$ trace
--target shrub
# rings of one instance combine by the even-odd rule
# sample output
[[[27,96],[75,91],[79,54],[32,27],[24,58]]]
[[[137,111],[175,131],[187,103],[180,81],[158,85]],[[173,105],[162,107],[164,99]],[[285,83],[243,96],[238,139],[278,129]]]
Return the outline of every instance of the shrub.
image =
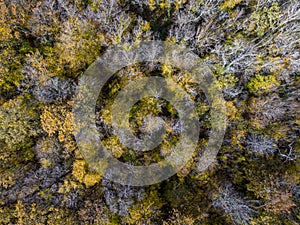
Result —
[[[274,174],[268,173],[261,176],[257,176],[257,173],[250,181],[247,185],[247,189],[253,192],[257,198],[261,199],[261,204],[258,208],[263,208],[265,212],[277,215],[282,215],[285,213],[289,214],[296,205],[293,198],[292,192],[296,185],[296,182],[291,178],[296,175],[289,174],[284,172],[276,172],[272,171]]]
[[[163,225],[171,225],[184,224],[188,224],[190,225],[195,224],[196,220],[196,219],[191,216],[187,216],[183,214],[183,215],[177,210],[173,210],[173,211],[169,219],[165,221],[163,221]]]
[[[57,138],[53,137],[43,137],[38,140],[34,148],[35,150],[35,154],[36,158],[41,162],[42,167],[47,167],[56,165],[61,162],[62,152],[62,147]]]

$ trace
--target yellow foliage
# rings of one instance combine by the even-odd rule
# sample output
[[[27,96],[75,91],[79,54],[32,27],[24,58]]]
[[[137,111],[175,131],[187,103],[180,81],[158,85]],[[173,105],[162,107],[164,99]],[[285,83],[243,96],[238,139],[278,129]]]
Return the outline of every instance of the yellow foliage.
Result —
[[[99,182],[101,180],[101,176],[98,174],[94,172],[90,171],[88,171],[88,166],[85,160],[75,160],[73,164],[73,166],[72,175],[81,183],[85,184],[85,185],[87,188],[92,186]]]
[[[157,2],[156,0],[149,0],[148,3],[149,6],[151,10],[155,10],[156,8],[156,3],[157,5],[156,1]]]
[[[50,136],[55,135],[53,134],[58,134],[58,138],[60,142],[64,144],[65,148],[70,152],[75,150],[76,148],[76,144],[73,135],[73,125],[72,123],[73,119],[73,115],[71,111],[70,107],[72,103],[70,101],[67,105],[53,106],[55,105],[46,106],[43,111],[43,112],[40,117],[42,127],[45,132]]]
[[[9,24],[8,22],[7,24],[8,15],[9,17],[9,12],[6,6],[6,4],[0,4],[0,41],[2,41],[6,40],[10,38],[12,38],[11,31]]]
[[[48,70],[49,65],[48,58],[47,60],[43,57],[42,53],[38,50],[37,50],[34,52],[26,55],[26,64],[30,65],[36,74],[38,74],[37,78],[36,76],[35,78],[39,85],[42,85],[52,77],[55,75]]]
[[[1,206],[0,211],[0,224],[10,224],[11,221],[13,217],[14,213],[13,209],[8,208],[10,207],[6,207],[2,208]]]
[[[221,88],[228,87],[228,86],[231,87],[235,85],[238,81],[238,78],[236,77],[232,74],[224,74],[220,75],[217,79],[217,82]]]
[[[161,9],[168,9],[170,6],[169,2],[162,2],[159,4]]]
[[[73,151],[76,147],[73,137],[73,113],[69,112],[68,112],[65,117],[64,122],[62,125],[61,129],[58,132],[58,138],[60,142],[64,143],[64,145],[68,151]]]
[[[16,205],[15,208],[15,216],[17,219],[17,224],[24,225],[25,225],[25,223],[27,215],[25,207],[21,200],[18,200]]]
[[[127,215],[124,222],[127,224],[132,225],[134,225],[153,224],[152,219],[156,219],[159,213],[159,209],[162,207],[162,203],[159,198],[157,190],[151,190],[147,197],[141,201],[133,205],[131,208],[128,217]]]
[[[164,64],[162,66],[162,74],[166,76],[167,76],[171,75],[173,71],[171,66]]]
[[[79,188],[82,188],[82,185],[78,185],[78,183],[67,179],[65,179],[63,185],[58,189],[58,193],[62,194],[65,193],[69,193],[72,189],[75,190]]]
[[[156,8],[163,10],[170,10],[171,6],[171,4],[170,0],[149,0],[148,3],[150,9],[153,10],[158,9]],[[179,0],[177,4],[178,5],[180,4],[181,0]]]
[[[147,21],[146,21],[142,23],[142,25],[141,29],[144,31],[149,31],[151,28],[150,23]]]
[[[243,144],[242,146],[243,140],[246,136],[246,131],[244,130],[238,130],[234,132],[231,139],[230,143],[234,146],[240,146],[238,147],[243,148]]]
[[[98,28],[92,22],[88,23],[84,23],[77,19],[69,19],[64,25],[63,29],[66,31],[61,34],[60,40],[57,44],[54,49],[55,53],[58,56],[57,63],[55,59],[52,63],[54,63],[53,68],[57,68],[59,70],[63,70],[67,69],[67,73],[75,77],[79,75],[81,70],[86,68],[87,65],[89,65],[96,59],[100,52],[103,35],[99,35],[95,30]],[[59,68],[56,66],[59,65]]]
[[[174,1],[175,5],[175,9],[178,10],[186,3],[187,3],[187,0],[176,0]]]
[[[45,158],[43,158],[42,160],[41,158],[40,164],[41,162],[41,166],[45,168],[51,166],[52,164],[50,160]]]
[[[234,120],[236,117],[238,111],[233,102],[232,101],[224,103],[226,104],[226,115],[227,119],[232,120]]]
[[[4,103],[0,108],[0,142],[6,145],[9,149],[13,150],[17,150],[23,148],[27,148],[24,146],[31,146],[32,142],[31,138],[35,136],[39,133],[39,124],[37,120],[38,117],[37,110],[34,105],[26,105],[27,99],[21,96],[10,100]],[[2,156],[0,153],[0,160]]]
[[[232,9],[243,1],[244,0],[225,0],[220,7],[220,9],[224,10],[228,9]]]
[[[93,186],[101,180],[101,176],[99,174],[92,172],[87,173],[84,177],[83,182],[86,186],[87,188]]]
[[[83,179],[86,172],[86,169],[87,165],[85,161],[83,160],[75,160],[73,164],[73,167],[72,174],[79,182],[83,182]]]
[[[276,80],[276,75],[268,75],[266,76],[258,74],[255,77],[251,78],[247,85],[246,86],[251,93],[256,94],[266,93],[270,91],[273,88],[280,85],[280,82]]]
[[[110,152],[111,151],[113,156],[117,158],[120,158],[121,156],[124,152],[124,151],[120,142],[117,136],[112,136],[114,137],[110,137],[102,141],[103,147],[104,145],[106,149],[107,148]]]
[[[10,35],[11,29],[8,27],[2,26],[4,27],[0,27],[0,41],[7,40],[5,39],[11,38],[11,33]]]
[[[49,216],[48,215],[47,224],[50,225],[56,225],[61,224],[68,225],[72,225],[76,224],[76,217],[67,209],[62,209],[52,208],[48,211],[51,212]]]
[[[274,2],[270,8],[265,7],[261,9],[254,11],[250,18],[250,23],[248,29],[249,32],[254,31],[256,32],[258,36],[263,36],[267,31],[275,28],[276,27],[276,23],[280,15],[280,8],[277,2]]]
[[[49,136],[51,136],[61,128],[63,123],[62,117],[61,112],[60,112],[58,107],[49,106],[49,107],[46,106],[41,116],[41,124],[44,131],[48,133]]]
[[[5,173],[1,173],[0,176],[0,186],[6,188],[12,187],[16,182],[15,175],[10,171],[6,171]],[[0,204],[1,206],[1,202],[0,200]]]

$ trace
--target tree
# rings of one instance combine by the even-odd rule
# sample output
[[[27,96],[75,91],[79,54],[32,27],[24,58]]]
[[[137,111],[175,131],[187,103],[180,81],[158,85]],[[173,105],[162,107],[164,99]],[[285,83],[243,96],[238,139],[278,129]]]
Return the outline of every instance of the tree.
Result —
[[[169,225],[186,224],[194,224],[196,221],[196,219],[195,219],[191,216],[182,215],[178,210],[173,210],[173,211],[170,218],[168,220],[164,221],[163,220],[163,225]]]
[[[299,224],[299,172],[300,121],[299,108],[300,82],[299,76],[300,60],[299,42],[300,22],[300,4],[299,0],[128,0],[1,0],[0,5],[0,224],[168,224],[290,224]],[[101,91],[95,107],[96,126],[102,143],[117,160],[130,165],[143,166],[164,160],[173,150],[188,124],[183,124],[178,111],[171,103],[159,97],[161,92],[152,86],[134,87],[141,91],[149,87],[153,96],[141,99],[134,104],[129,114],[129,129],[137,138],[146,140],[148,147],[156,146],[150,151],[135,151],[127,145],[134,141],[135,146],[141,146],[141,141],[127,135],[127,130],[119,135],[112,125],[112,107],[120,91],[133,81],[153,76],[172,79],[177,85],[162,84],[177,93],[178,86],[186,92],[194,102],[200,125],[200,131],[193,156],[176,174],[163,182],[145,187],[133,187],[110,182],[90,169],[77,147],[73,132],[73,97],[79,76],[103,53],[114,44],[120,44],[125,51],[121,58],[115,57],[112,64],[125,60],[128,65],[109,79]],[[125,50],[149,40],[167,41],[181,45],[191,50],[195,54],[175,55],[177,61],[191,65],[199,55],[200,63],[207,64],[216,80],[215,85],[222,89],[227,110],[223,110],[228,122],[223,144],[216,159],[202,157],[208,143],[212,122],[219,122],[219,118],[211,118],[209,101],[199,86],[189,75],[174,66],[156,62],[164,54],[161,48],[151,49],[149,62],[131,64],[138,55]],[[225,174],[235,184],[222,183]],[[212,164],[206,171],[202,171],[207,162]],[[186,107],[190,101],[182,101]]]
[[[58,138],[60,142],[64,144],[64,146],[69,153],[73,152],[77,147],[76,146],[75,139],[73,135],[73,125],[72,123],[73,119],[73,115],[71,111],[71,102],[69,102],[69,105],[63,105],[60,103],[62,105],[49,105],[45,106],[42,113],[40,117],[41,121],[41,125],[43,129],[50,137],[54,135],[58,135]]]
[[[275,141],[272,139],[270,137],[257,134],[250,134],[247,139],[246,142],[246,148],[250,154],[261,156],[265,156],[267,157],[274,154],[278,149],[278,147]]]
[[[234,224],[251,224],[250,222],[255,212],[255,211],[245,200],[241,198],[237,192],[235,192],[231,184],[225,184],[224,186],[219,188],[218,191],[217,198],[213,201],[212,206],[217,208],[221,208],[228,215],[229,215],[231,219]]]
[[[35,94],[39,100],[45,103],[52,103],[60,101],[65,101],[70,99],[74,93],[76,87],[74,83],[70,80],[64,80],[60,78],[56,77],[51,78],[53,79],[47,80],[44,84],[40,84],[37,88]]]
[[[84,205],[83,206],[78,212],[79,217],[79,221],[83,224],[92,224],[96,225],[111,224],[110,221],[110,216],[109,209],[106,207],[104,202],[98,199],[94,200],[88,200],[84,201]]]
[[[131,206],[137,201],[141,201],[144,197],[144,188],[136,187],[131,187],[113,183],[105,179],[102,179],[102,184],[104,188],[104,197],[105,201],[109,208],[111,213],[117,215],[125,217],[130,211]]]
[[[287,111],[288,105],[286,100],[282,99],[278,96],[278,95],[275,94],[267,96],[263,96],[259,98],[251,98],[249,102],[249,111],[250,117],[254,124],[259,127],[264,127],[273,122],[277,121],[282,120],[285,118]]]
[[[30,99],[27,98],[30,96],[24,97],[19,96],[19,97],[10,100],[1,105],[0,116],[0,138],[1,154],[0,158],[1,162],[1,167],[12,167],[19,163],[28,161],[33,159],[34,155],[32,149],[34,143],[34,139],[40,132],[40,126],[38,118],[39,114],[38,109],[35,104],[30,103]]]

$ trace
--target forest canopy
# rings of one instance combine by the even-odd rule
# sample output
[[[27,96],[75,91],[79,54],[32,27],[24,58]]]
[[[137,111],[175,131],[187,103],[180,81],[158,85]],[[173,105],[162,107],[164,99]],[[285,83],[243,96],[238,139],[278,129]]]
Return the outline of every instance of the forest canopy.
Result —
[[[43,224],[100,224],[164,224],[204,224],[293,225],[300,224],[300,141],[299,137],[300,129],[300,2],[296,0],[43,0],[0,0],[0,224],[18,224],[22,225]],[[116,135],[112,122],[112,107],[119,92],[131,82],[143,78],[154,76],[173,79],[194,101],[199,123],[200,132],[194,153],[186,165],[173,176],[159,183],[141,187],[118,184],[100,175],[90,167],[79,148],[74,137],[73,108],[79,79],[92,64],[112,46],[118,45],[125,49],[137,46],[143,41],[163,41],[182,46],[198,56],[201,62],[209,68],[225,101],[227,126],[223,141],[216,158],[206,171],[201,170],[201,157],[207,147],[212,124],[210,103],[205,93],[189,74],[172,65],[154,61],[129,65],[115,73],[107,82],[99,94],[95,108],[95,123],[102,143],[115,158],[130,165],[148,165],[163,160],[179,140],[182,128],[178,112],[170,102],[154,96],[142,99],[134,105],[130,113],[129,123],[134,135],[142,137],[164,127],[166,133],[160,145],[148,152],[138,152],[123,146],[124,140]]]

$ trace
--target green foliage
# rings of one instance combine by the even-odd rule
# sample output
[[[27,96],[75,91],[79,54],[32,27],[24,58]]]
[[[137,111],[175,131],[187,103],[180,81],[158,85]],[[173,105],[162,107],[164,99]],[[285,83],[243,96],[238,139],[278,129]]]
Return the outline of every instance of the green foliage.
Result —
[[[21,68],[20,59],[18,59],[17,54],[13,47],[11,46],[2,46],[0,60],[1,64],[0,69],[0,89],[2,93],[9,93],[15,91],[16,88],[19,84],[22,77],[20,71]]]
[[[249,32],[253,32],[253,31],[260,37],[264,35],[269,31],[276,28],[276,25],[280,16],[280,10],[281,10],[278,4],[278,2],[274,2],[271,7],[264,7],[253,12],[253,13],[250,18],[250,22],[248,30]]]
[[[39,134],[39,119],[38,121],[39,112],[35,105],[30,103],[29,97],[23,97],[19,96],[19,97],[10,100],[1,105],[0,116],[0,126],[1,154],[0,158],[3,162],[2,167],[9,162],[13,164],[19,162],[31,160],[34,156],[31,148],[34,142],[34,138]]]
[[[47,50],[47,59],[50,70],[56,74],[71,77],[76,77],[94,61],[99,54],[104,40],[104,35],[98,32],[97,25],[90,21],[88,23],[84,23],[77,19],[70,19],[64,23],[62,28],[64,31],[59,38],[56,46]]]
[[[263,213],[263,214],[258,216],[258,217],[251,221],[251,225],[280,225],[282,224],[277,217],[273,214],[267,213]]]
[[[233,75],[235,74],[224,74],[220,73],[222,74],[217,77],[218,81],[218,85],[219,84],[221,88],[228,87],[232,87],[238,82],[238,78]]]
[[[13,24],[18,24],[19,20],[24,21],[26,12],[19,12],[19,9],[13,4],[10,9],[4,3],[0,5],[0,94],[1,92],[0,100],[4,97],[9,97],[13,96],[23,77],[21,71],[23,62],[25,57],[29,53],[33,50],[31,43],[27,40],[21,38],[21,34],[16,28]]]
[[[276,80],[276,75],[268,75],[266,76],[258,74],[251,78],[250,80],[247,84],[246,86],[250,92],[250,93],[255,94],[260,94],[269,92],[273,89],[272,88],[276,87],[280,85],[280,82]]]
[[[155,190],[150,190],[146,198],[145,198],[141,201],[133,205],[130,209],[129,215],[124,218],[124,223],[132,225],[137,224],[137,225],[148,224],[152,224],[158,222],[157,218],[158,219],[161,213],[160,210],[163,205],[161,201],[160,202],[159,193]]]

